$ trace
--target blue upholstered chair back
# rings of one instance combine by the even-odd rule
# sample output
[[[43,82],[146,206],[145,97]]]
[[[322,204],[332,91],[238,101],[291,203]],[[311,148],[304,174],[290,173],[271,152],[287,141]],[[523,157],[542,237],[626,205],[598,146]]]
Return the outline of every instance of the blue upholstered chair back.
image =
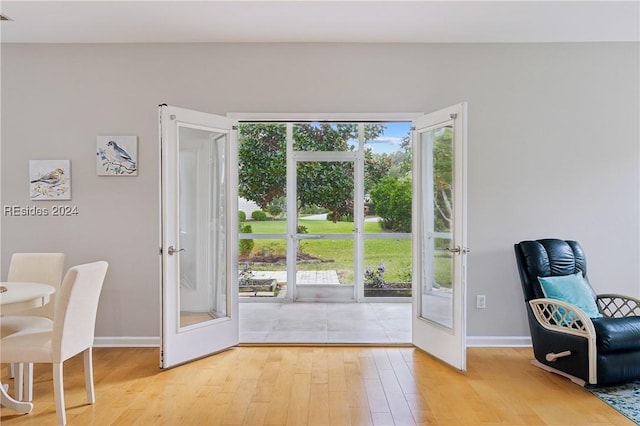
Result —
[[[588,284],[586,260],[584,252],[577,241],[568,241],[557,239],[543,239],[534,241],[523,241],[514,245],[525,301],[538,298],[543,298],[544,294],[537,278],[541,277],[558,276],[574,274],[580,271]],[[593,298],[597,297],[594,291]]]

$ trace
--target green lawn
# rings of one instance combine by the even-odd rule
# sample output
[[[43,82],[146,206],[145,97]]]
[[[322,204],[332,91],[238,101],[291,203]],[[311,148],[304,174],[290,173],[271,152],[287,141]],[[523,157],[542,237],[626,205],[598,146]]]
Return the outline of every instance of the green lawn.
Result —
[[[370,267],[373,271],[382,263],[385,267],[384,280],[388,282],[406,282],[411,280],[411,239],[365,239],[364,244],[364,267]],[[322,240],[301,240],[300,247],[302,252],[329,262],[317,263],[306,263],[298,264],[298,270],[337,270],[340,278],[341,283],[354,283],[354,242],[350,240],[338,240],[324,239]],[[345,234],[352,233],[354,224],[347,222],[334,223],[326,220],[308,220],[300,219],[298,224],[306,227],[309,234]],[[436,259],[435,270],[437,282],[446,287],[451,286],[450,258],[447,253],[443,252]],[[265,252],[284,255],[286,251],[286,245],[285,240],[270,240],[254,239],[255,244],[252,253],[256,254]],[[250,221],[253,233],[286,233],[286,221]],[[365,222],[365,233],[383,233],[379,224],[374,222]],[[273,270],[274,266],[264,266],[252,265],[252,270]]]
[[[350,222],[340,222],[334,223],[327,220],[305,220],[301,217],[298,224],[307,228],[308,232],[314,234],[333,233],[340,234],[351,233],[354,228],[354,224]],[[249,221],[244,223],[251,225],[253,233],[286,233],[287,224],[285,220],[275,220],[271,221]],[[382,231],[379,224],[374,222],[365,222],[365,233],[381,233]]]

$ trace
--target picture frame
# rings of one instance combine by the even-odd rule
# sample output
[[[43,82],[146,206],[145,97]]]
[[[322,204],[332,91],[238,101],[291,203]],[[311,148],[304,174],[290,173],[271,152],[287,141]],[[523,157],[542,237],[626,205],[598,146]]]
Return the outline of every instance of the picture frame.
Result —
[[[96,155],[96,174],[99,176],[137,176],[138,172],[137,147],[137,136],[132,136],[97,136]]]
[[[35,201],[46,200],[71,200],[71,165],[70,160],[29,160],[29,183],[30,199]]]

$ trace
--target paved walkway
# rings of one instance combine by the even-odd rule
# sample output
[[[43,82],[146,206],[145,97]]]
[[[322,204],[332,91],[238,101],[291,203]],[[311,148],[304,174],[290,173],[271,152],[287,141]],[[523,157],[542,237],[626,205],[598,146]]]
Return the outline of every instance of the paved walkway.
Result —
[[[302,217],[298,220],[327,220],[327,214],[319,214],[315,215],[311,215]],[[377,222],[381,220],[379,217],[366,217],[364,222]]]
[[[333,270],[322,270],[320,271],[297,271],[296,276],[296,285],[314,284],[333,285],[338,285],[340,284],[337,271]],[[254,278],[259,279],[275,279],[282,284],[286,284],[287,280],[286,271],[253,271]]]

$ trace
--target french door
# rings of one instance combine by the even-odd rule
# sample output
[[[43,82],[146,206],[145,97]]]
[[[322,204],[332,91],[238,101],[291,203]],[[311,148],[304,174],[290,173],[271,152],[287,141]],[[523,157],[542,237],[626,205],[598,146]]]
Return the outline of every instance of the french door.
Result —
[[[166,368],[225,349],[238,343],[239,337],[237,277],[237,192],[238,182],[237,137],[233,122],[227,118],[168,106],[160,106],[162,169],[162,345],[160,366]],[[466,260],[468,249],[466,243],[466,104],[459,104],[414,120],[413,145],[413,289],[412,343],[461,370],[466,370]],[[301,154],[287,178],[288,186],[297,188],[295,168],[310,162],[354,161],[329,154],[311,157]],[[289,240],[289,251],[295,252],[293,245],[317,237],[299,232],[291,221],[287,232],[297,238]],[[291,278],[297,274],[290,262],[287,275]],[[358,200],[363,195],[356,189],[354,196]],[[294,211],[292,201],[288,201],[288,210]],[[356,273],[363,265],[354,264]],[[362,219],[355,209],[357,223]]]
[[[356,227],[349,224],[350,232],[325,231],[320,233],[312,229],[313,221],[304,220],[292,209],[288,225],[294,238],[292,246],[295,250],[295,256],[289,256],[290,263],[295,269],[295,277],[292,298],[296,301],[352,302],[356,300],[355,274],[357,258],[356,254],[357,232]],[[355,183],[357,174],[356,168],[357,152],[293,152],[292,171],[296,179],[292,189],[290,199],[296,200],[299,193],[303,193],[310,186],[310,182],[318,181],[328,174],[341,174],[348,184],[344,186],[330,183],[320,188],[316,188],[316,196],[325,198],[341,190],[348,206],[344,214],[355,218],[362,206],[355,207],[354,199],[360,199],[358,187]],[[344,264],[337,268],[333,262],[329,269],[321,263],[311,263],[294,261],[306,255],[308,251],[327,249],[339,250]]]
[[[162,319],[160,368],[168,368],[236,345],[239,340],[237,277],[237,179],[236,130],[234,121],[225,117],[164,105],[160,105],[161,176],[161,204],[162,230],[161,234],[162,278]]]
[[[413,146],[413,195],[413,230],[414,234],[413,255],[413,302],[412,343],[418,347],[461,370],[466,370],[466,260],[468,251],[466,235],[466,160],[467,104],[463,103],[414,119]]]

